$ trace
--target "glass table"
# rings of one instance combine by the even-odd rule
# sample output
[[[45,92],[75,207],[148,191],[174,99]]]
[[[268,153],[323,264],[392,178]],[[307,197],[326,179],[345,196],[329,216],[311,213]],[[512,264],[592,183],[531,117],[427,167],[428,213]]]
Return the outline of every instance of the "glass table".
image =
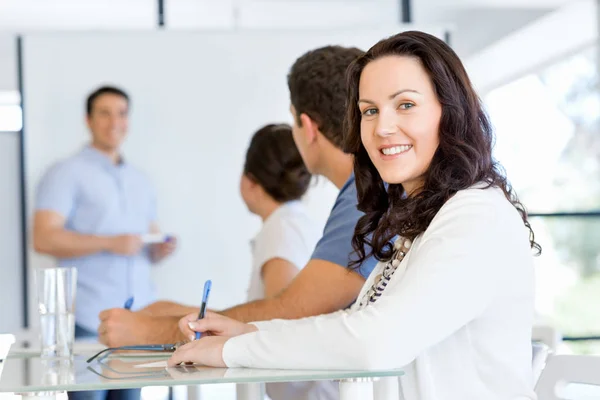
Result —
[[[246,384],[256,390],[245,390],[244,400],[261,399],[262,390],[258,390],[263,383],[320,380],[334,380],[340,382],[340,400],[393,400],[398,398],[398,376],[402,375],[402,370],[366,371],[298,370],[278,370],[235,368],[212,368],[200,366],[183,366],[175,368],[164,368],[169,354],[124,354],[114,355],[100,362],[87,363],[86,359],[94,353],[77,354],[70,360],[50,359],[42,359],[34,352],[16,352],[11,353],[7,359],[0,364],[0,393],[13,393],[22,395],[24,399],[31,398],[56,399],[56,395],[68,391],[79,391],[105,389],[139,388],[147,386],[183,386],[227,383]],[[373,388],[374,380],[378,384]]]

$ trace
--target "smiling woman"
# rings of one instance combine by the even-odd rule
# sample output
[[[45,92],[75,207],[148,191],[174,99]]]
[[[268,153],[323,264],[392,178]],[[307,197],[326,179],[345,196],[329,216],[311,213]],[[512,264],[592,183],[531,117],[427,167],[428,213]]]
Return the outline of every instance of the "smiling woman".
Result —
[[[442,112],[442,108],[431,82],[418,59],[409,57],[386,56],[368,64],[364,69],[359,88],[362,97],[358,100],[359,109],[362,117],[360,127],[362,141],[366,149],[371,149],[369,156],[380,173],[383,180],[387,182],[402,182],[404,190],[409,193],[415,192],[423,183],[423,177],[438,146],[439,120]],[[390,94],[389,88],[402,88],[411,86],[415,88],[394,91]],[[405,71],[402,75],[396,73],[397,69]]]
[[[405,33],[378,43],[366,55],[355,62],[348,72],[348,102],[348,106],[346,151],[355,154],[355,171],[360,202],[358,207],[367,214],[357,224],[354,246],[358,255],[357,265],[368,256],[359,245],[369,242],[378,259],[389,259],[394,251],[388,244],[396,234],[411,239],[424,232],[442,206],[456,193],[481,182],[501,189],[506,197],[517,209],[530,233],[530,245],[539,252],[540,246],[535,242],[524,208],[512,190],[498,163],[492,157],[493,132],[488,118],[459,58],[445,43],[428,35],[419,33],[409,35]],[[383,182],[390,184],[389,190],[383,186]]]
[[[276,320],[244,324],[214,313],[191,328],[214,334],[181,347],[169,362],[171,366],[188,361],[217,366],[300,369],[376,369],[402,368],[406,374],[401,378],[402,396],[408,400],[480,399],[534,399],[531,345],[534,297],[532,248],[537,249],[525,212],[491,155],[493,138],[491,127],[458,57],[445,43],[429,34],[407,31],[379,42],[351,65],[348,75],[346,150],[354,155],[359,207],[364,213],[354,232],[355,265],[359,265],[371,254],[381,261],[366,281],[353,307],[336,313],[290,321]]]

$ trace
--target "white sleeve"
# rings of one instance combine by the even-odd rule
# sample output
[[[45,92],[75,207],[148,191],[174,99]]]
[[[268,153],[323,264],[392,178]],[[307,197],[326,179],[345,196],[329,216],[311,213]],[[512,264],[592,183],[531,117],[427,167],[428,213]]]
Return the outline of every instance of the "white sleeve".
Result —
[[[498,289],[497,280],[501,257],[490,256],[502,251],[501,235],[504,230],[497,225],[497,215],[489,202],[459,202],[442,209],[423,237],[420,244],[410,256],[404,277],[398,282],[390,283],[384,295],[372,304],[359,311],[338,313],[335,317],[320,316],[279,324],[278,329],[262,330],[230,339],[224,345],[223,358],[228,367],[310,369],[374,369],[399,368],[409,363],[425,349],[438,343],[483,313]]]
[[[279,331],[289,326],[298,326],[302,324],[312,324],[315,318],[325,319],[336,318],[341,315],[347,313],[352,312],[346,308],[345,310],[340,310],[332,313],[319,315],[318,316],[295,319],[290,320],[282,319],[277,319],[262,321],[250,322],[250,324],[255,325],[259,331]]]

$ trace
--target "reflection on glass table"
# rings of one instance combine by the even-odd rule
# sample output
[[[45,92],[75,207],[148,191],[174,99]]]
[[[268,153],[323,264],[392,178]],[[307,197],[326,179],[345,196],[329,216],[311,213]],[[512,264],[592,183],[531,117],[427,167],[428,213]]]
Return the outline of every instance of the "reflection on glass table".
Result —
[[[368,386],[374,378],[395,377],[402,375],[402,370],[370,371],[284,370],[211,368],[200,366],[186,366],[175,368],[165,368],[168,355],[159,355],[139,357],[133,354],[123,355],[113,355],[101,361],[85,362],[90,355],[75,357],[71,360],[45,360],[33,355],[21,355],[17,357],[10,357],[6,360],[0,380],[0,392],[21,393],[29,396],[50,395],[65,391],[74,391],[131,388],[154,386],[196,385],[226,383],[250,383],[283,382],[315,380],[340,380],[346,387],[345,391],[340,390],[340,399],[362,398],[365,389],[372,391]]]

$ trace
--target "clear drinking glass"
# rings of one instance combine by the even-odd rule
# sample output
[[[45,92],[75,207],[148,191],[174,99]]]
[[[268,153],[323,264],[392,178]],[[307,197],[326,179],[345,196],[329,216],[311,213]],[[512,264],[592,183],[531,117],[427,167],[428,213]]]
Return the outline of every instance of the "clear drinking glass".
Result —
[[[75,316],[74,318],[75,307],[77,276],[77,268],[38,268],[35,273],[38,302],[38,307],[40,318],[41,348],[41,358],[68,358],[72,356],[74,338]]]

